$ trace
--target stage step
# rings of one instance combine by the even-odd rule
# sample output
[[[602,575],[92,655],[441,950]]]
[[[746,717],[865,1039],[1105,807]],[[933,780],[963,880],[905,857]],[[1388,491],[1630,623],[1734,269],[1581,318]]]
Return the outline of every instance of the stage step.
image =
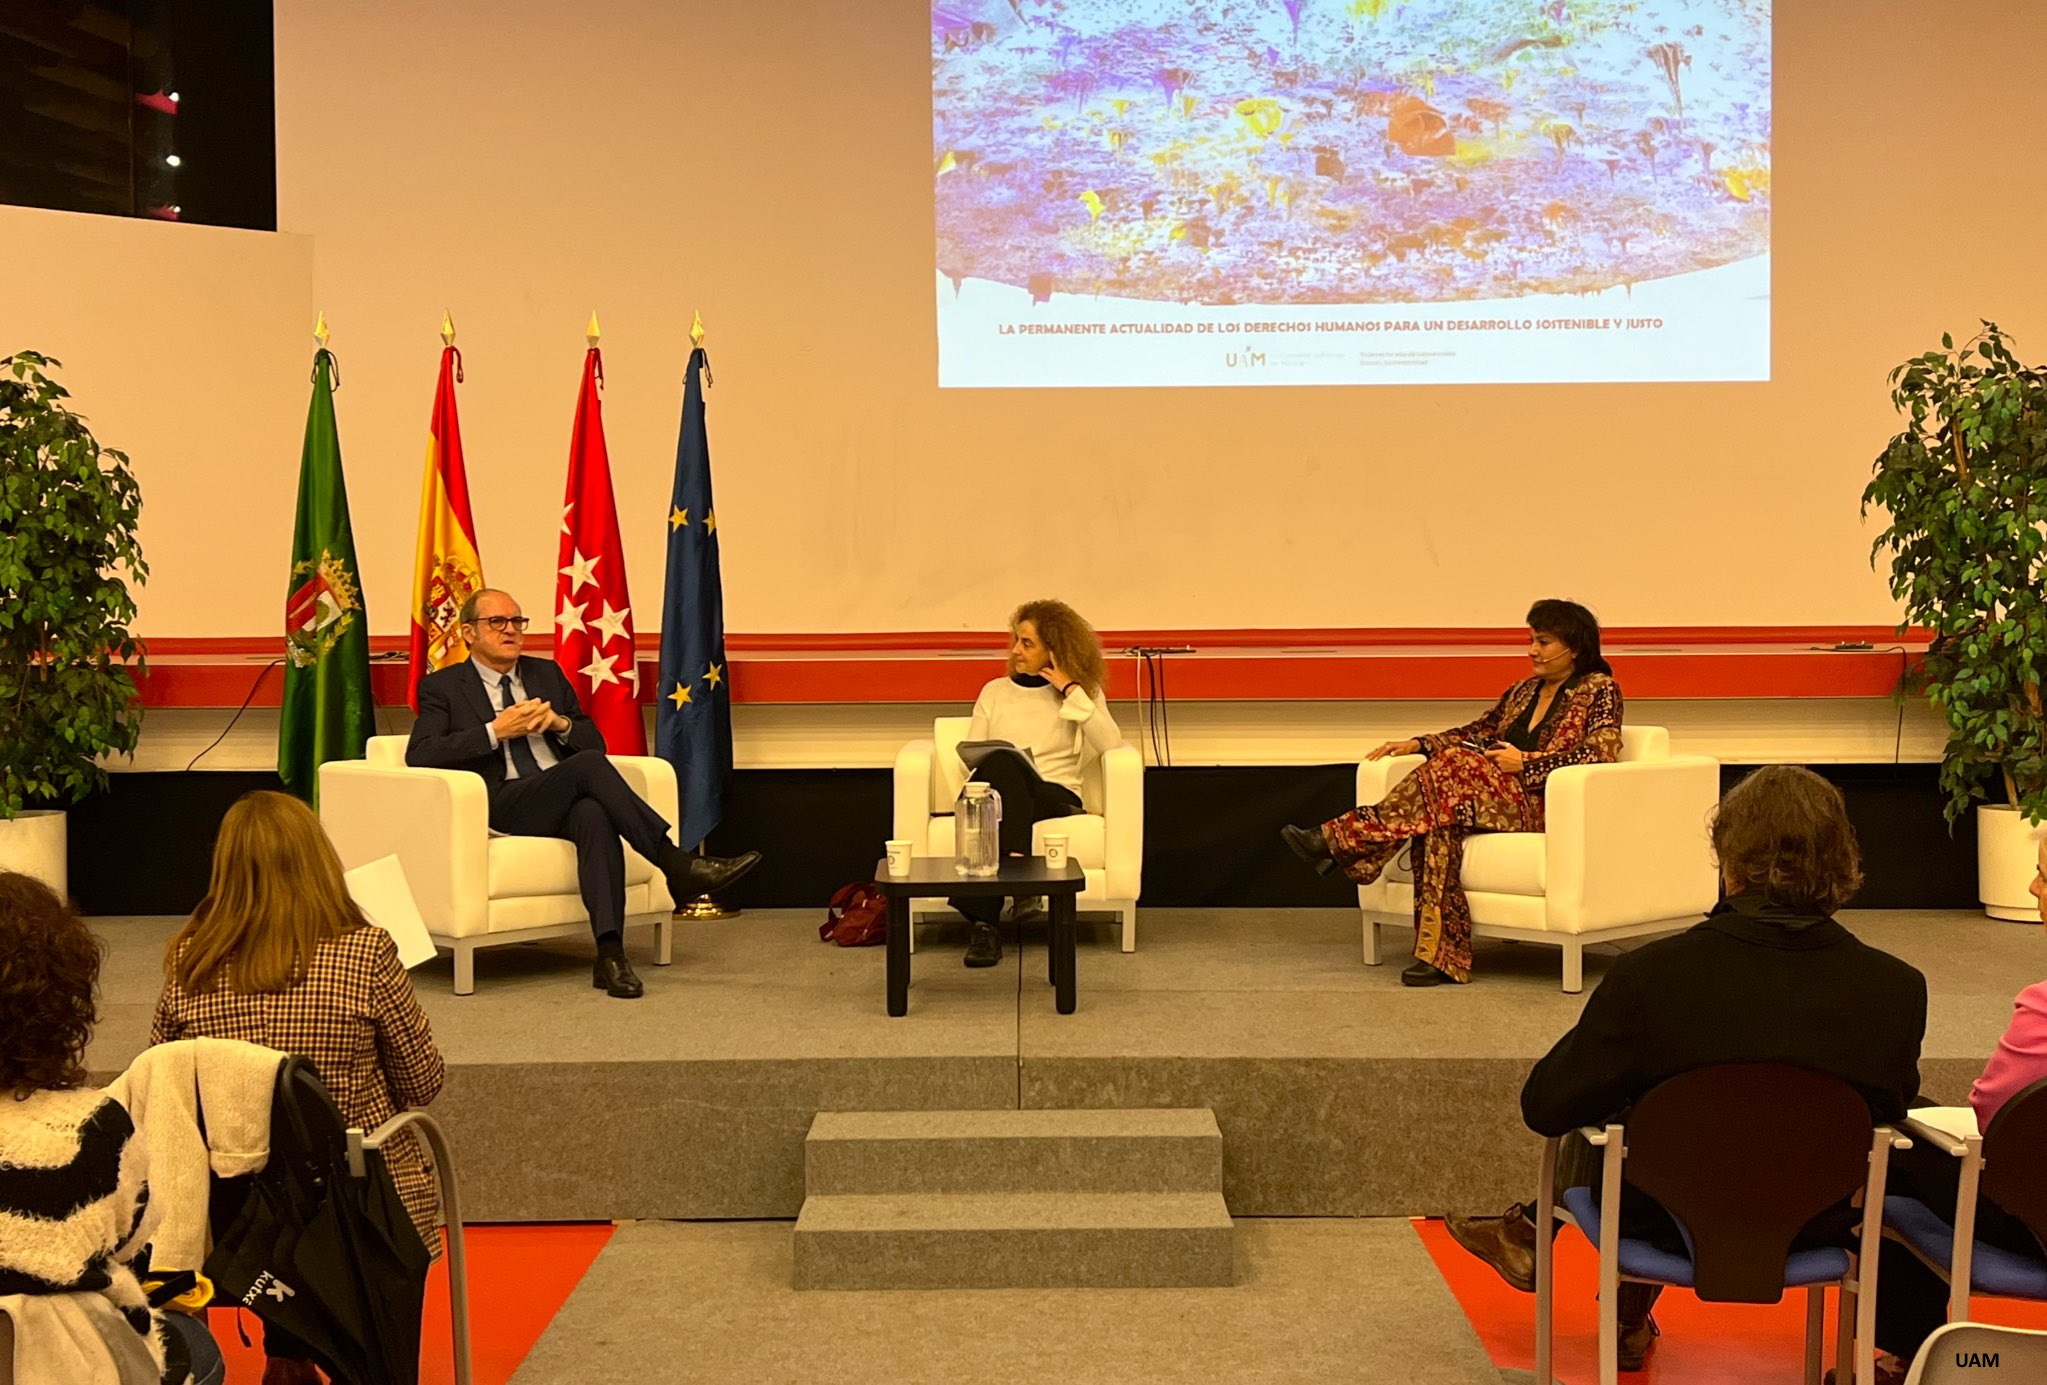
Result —
[[[1234,1232],[1221,1192],[1221,1136],[1211,1110],[1093,1110],[819,1113],[806,1140],[806,1198],[795,1231],[795,1285],[802,1289],[1223,1286],[1234,1282]]]
[[[1223,1139],[1211,1110],[996,1110],[818,1113],[805,1142],[806,1195],[1034,1192],[1220,1192]]]

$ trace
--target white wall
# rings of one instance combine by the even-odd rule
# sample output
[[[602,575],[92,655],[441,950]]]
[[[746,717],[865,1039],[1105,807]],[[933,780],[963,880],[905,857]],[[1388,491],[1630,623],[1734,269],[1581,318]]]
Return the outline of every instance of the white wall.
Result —
[[[277,627],[313,309],[328,312],[345,384],[337,401],[373,631],[401,633],[441,310],[454,309],[470,375],[461,404],[487,575],[545,609],[585,318],[597,307],[606,330],[607,420],[641,630],[657,624],[663,528],[690,312],[704,311],[717,369],[711,423],[732,630],[990,629],[1021,594],[1064,593],[1105,627],[1509,625],[1532,594],[1578,595],[1614,624],[1878,623],[1893,618],[1856,506],[1868,464],[1892,429],[1883,375],[1894,362],[1988,315],[2047,358],[2047,283],[2036,262],[2047,184],[2016,172],[2023,132],[2047,126],[2047,5],[1778,4],[1774,382],[1758,385],[944,392],[935,389],[926,0],[731,6],[707,0],[456,0],[448,4],[279,0],[280,238],[0,209],[0,249],[39,268],[0,303],[0,339],[54,350],[106,442],[133,450],[143,473],[152,582],[141,627],[150,635],[270,635]],[[994,535],[968,563],[961,538],[979,527]]]
[[[0,254],[8,268],[0,305],[0,355],[34,348],[63,362],[59,377],[101,444],[129,453],[142,491],[141,535],[151,574],[140,596],[142,632],[198,635],[281,634],[300,448],[309,393],[312,250],[310,238],[0,206]]]

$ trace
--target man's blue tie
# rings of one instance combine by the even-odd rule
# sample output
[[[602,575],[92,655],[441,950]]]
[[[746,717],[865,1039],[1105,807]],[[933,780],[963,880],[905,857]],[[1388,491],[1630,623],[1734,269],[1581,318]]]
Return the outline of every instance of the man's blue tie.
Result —
[[[543,771],[525,736],[508,738],[505,742],[509,750],[516,773],[515,778],[536,777]],[[506,675],[501,676],[502,707],[508,709],[516,705],[511,676]]]

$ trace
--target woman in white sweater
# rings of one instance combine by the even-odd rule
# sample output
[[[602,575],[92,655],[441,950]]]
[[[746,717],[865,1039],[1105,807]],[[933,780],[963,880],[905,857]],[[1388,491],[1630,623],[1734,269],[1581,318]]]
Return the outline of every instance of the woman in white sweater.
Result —
[[[977,698],[966,742],[1004,742],[1013,749],[990,752],[972,767],[971,779],[989,783],[1002,797],[1000,848],[1004,856],[1029,856],[1034,823],[1083,812],[1081,792],[1084,769],[1121,741],[1120,732],[1107,707],[1104,660],[1094,629],[1071,608],[1057,600],[1027,601],[1012,614],[1008,674],[985,685]],[[975,898],[949,901],[975,925],[964,962],[970,967],[994,966],[1001,958],[999,898]]]
[[[162,1208],[151,1203],[145,1151],[127,1110],[104,1091],[87,1086],[84,1053],[92,1033],[101,948],[80,917],[46,885],[25,875],[0,871],[0,1305],[15,1327],[13,1380],[73,1384],[217,1385],[224,1373],[219,1349],[196,1318],[151,1308],[137,1271]]]

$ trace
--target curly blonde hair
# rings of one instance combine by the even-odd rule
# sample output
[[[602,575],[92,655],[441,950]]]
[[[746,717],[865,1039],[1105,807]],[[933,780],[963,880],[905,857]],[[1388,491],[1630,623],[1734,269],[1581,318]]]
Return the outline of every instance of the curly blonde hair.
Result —
[[[1098,637],[1090,624],[1069,606],[1061,601],[1045,599],[1025,602],[1016,609],[1009,622],[1012,635],[1026,620],[1033,625],[1040,642],[1051,654],[1058,667],[1068,676],[1077,681],[1090,696],[1101,696],[1106,684],[1105,664]]]

